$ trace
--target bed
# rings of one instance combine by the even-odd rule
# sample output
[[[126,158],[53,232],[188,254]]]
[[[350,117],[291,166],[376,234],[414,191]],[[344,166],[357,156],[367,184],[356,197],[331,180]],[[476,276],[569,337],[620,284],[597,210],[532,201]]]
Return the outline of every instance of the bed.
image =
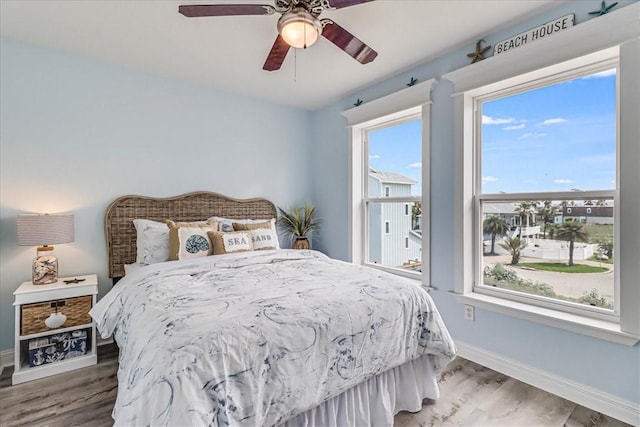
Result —
[[[401,410],[419,411],[425,398],[438,399],[437,374],[455,355],[455,347],[430,296],[415,281],[360,266],[338,261],[312,250],[273,249],[240,252],[162,262],[132,268],[137,257],[135,220],[204,221],[213,216],[241,220],[269,220],[276,217],[276,207],[266,199],[240,200],[209,192],[200,192],[164,199],[128,195],[115,200],[106,211],[105,226],[109,259],[109,272],[115,284],[90,312],[103,338],[113,336],[119,347],[118,394],[112,415],[116,425],[177,425],[248,426],[281,425],[292,426],[393,425],[393,415]]]

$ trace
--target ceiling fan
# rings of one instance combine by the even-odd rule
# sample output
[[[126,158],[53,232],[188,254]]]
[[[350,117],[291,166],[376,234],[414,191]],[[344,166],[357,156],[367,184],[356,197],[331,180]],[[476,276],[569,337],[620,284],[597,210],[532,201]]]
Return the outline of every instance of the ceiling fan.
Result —
[[[282,14],[277,23],[278,35],[267,57],[263,69],[269,71],[279,70],[290,48],[307,48],[316,42],[320,35],[329,40],[360,63],[365,64],[373,61],[377,57],[377,52],[330,19],[319,19],[320,14],[325,10],[331,10],[345,8],[374,0],[275,0],[274,6],[268,5],[246,4],[185,5],[179,6],[179,13],[187,17],[227,16],[236,15],[271,15],[277,13]]]

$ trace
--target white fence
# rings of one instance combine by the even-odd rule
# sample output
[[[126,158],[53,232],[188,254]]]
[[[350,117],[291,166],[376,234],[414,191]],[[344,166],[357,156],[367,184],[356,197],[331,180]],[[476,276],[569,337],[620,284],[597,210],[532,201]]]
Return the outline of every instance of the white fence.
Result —
[[[521,251],[522,256],[550,260],[558,260],[560,261],[569,259],[569,242],[565,241],[538,239],[529,239],[529,245]],[[598,248],[598,244],[590,244],[575,242],[573,254],[574,260],[582,260],[587,259],[597,252]],[[498,241],[496,241],[496,253],[503,254],[509,254],[509,252],[498,245]],[[488,253],[489,247],[486,248]]]

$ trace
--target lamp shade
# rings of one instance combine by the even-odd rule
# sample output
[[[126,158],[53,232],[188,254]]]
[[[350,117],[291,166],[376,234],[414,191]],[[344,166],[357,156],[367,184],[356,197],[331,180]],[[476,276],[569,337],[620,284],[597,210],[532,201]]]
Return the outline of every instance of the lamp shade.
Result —
[[[319,20],[302,8],[295,8],[292,12],[284,13],[278,22],[278,31],[286,43],[290,46],[296,48],[305,48],[314,44],[322,32],[322,26]]]
[[[60,244],[73,242],[75,238],[74,225],[74,213],[59,213],[57,214],[19,214],[17,217],[17,244],[21,246],[35,246]]]

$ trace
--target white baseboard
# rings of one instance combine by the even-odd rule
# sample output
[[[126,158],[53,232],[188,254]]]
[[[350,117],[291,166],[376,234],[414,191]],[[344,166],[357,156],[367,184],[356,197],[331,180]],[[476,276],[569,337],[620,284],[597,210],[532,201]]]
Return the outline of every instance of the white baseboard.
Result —
[[[13,349],[10,349],[6,350],[0,351],[0,374],[4,368],[9,366],[13,366],[14,364],[14,353]]]
[[[14,351],[15,350],[11,349],[0,351],[0,373],[5,367],[14,366]],[[112,337],[105,339],[98,337],[97,342],[97,346],[101,346],[107,344],[113,343],[113,339]]]
[[[640,426],[640,405],[634,403],[618,397],[533,367],[520,362],[456,340],[459,356],[551,393],[624,422],[636,426]]]

